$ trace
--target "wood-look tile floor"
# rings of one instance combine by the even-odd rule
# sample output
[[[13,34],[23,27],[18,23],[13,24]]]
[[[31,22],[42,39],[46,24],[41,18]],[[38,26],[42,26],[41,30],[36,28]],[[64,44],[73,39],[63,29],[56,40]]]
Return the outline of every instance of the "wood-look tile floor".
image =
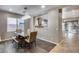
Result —
[[[0,43],[0,53],[47,53],[53,48],[57,45],[52,43],[51,43],[37,39],[37,46],[35,47],[30,48],[32,49],[24,48],[17,48],[15,47],[15,43],[12,43],[12,41],[8,41]]]
[[[63,39],[55,48],[50,51],[51,53],[55,52],[53,53],[79,53],[79,33],[66,32],[63,34],[64,39],[63,37],[62,39]]]

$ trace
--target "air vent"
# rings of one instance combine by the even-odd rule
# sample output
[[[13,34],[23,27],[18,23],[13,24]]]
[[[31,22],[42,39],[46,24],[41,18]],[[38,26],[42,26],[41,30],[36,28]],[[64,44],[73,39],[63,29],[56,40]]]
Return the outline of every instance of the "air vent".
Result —
[[[62,9],[59,9],[59,13],[62,13]]]

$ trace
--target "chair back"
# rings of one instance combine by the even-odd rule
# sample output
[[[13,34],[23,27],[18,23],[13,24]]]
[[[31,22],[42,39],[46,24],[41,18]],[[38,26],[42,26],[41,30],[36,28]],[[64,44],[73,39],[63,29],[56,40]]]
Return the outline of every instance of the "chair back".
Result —
[[[29,41],[32,42],[36,40],[37,32],[31,32],[30,35]]]

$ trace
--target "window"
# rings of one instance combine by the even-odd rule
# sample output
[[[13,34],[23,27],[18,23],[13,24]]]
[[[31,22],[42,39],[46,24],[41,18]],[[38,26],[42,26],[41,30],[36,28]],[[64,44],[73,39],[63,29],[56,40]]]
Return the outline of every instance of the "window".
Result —
[[[20,35],[24,35],[24,20],[22,19],[18,19],[18,30],[20,30]]]
[[[24,20],[20,19],[18,19],[18,29],[22,29],[20,30],[24,31]]]
[[[16,20],[18,19],[14,18],[8,17],[7,22],[7,32],[14,31],[16,31],[17,24]]]

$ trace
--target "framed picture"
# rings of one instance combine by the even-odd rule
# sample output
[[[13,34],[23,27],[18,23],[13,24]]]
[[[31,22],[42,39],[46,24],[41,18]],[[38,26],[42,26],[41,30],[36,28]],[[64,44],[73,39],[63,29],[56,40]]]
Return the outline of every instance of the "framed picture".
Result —
[[[35,27],[43,27],[42,20],[42,18],[40,17],[36,17],[35,20]]]
[[[43,28],[48,27],[48,19],[44,19],[41,17],[37,17],[35,20],[35,27],[39,27]]]

